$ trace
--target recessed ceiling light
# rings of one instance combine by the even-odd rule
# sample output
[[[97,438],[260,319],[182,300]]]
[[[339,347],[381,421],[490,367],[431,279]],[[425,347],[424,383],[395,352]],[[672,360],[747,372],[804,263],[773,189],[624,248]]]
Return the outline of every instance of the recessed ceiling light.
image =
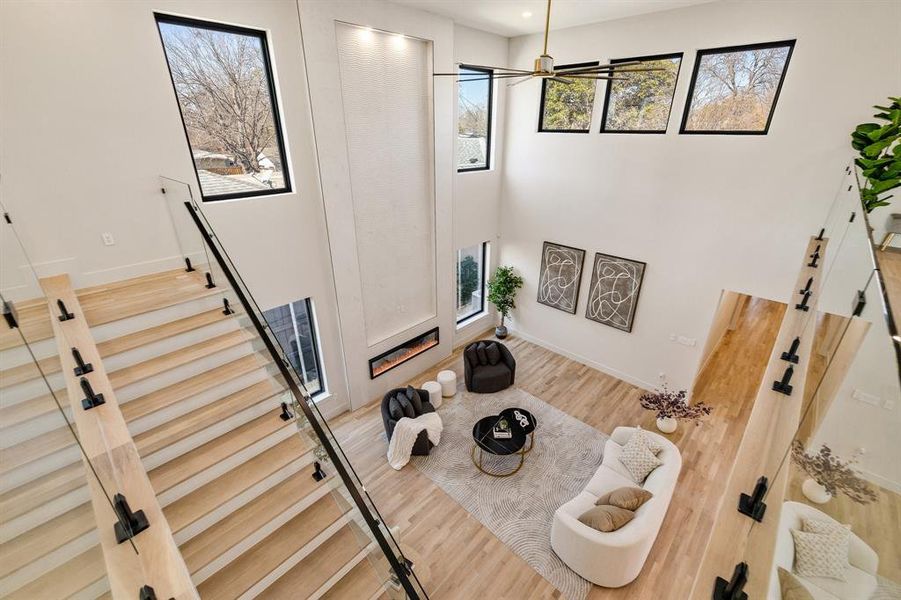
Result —
[[[532,17],[533,15],[533,13],[529,11],[525,11],[522,13],[522,17],[527,19]]]

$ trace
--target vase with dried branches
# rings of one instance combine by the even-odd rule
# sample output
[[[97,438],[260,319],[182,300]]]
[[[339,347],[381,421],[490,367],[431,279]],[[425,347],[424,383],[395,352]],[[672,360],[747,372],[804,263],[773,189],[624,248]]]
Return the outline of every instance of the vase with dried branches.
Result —
[[[699,424],[701,418],[710,414],[713,408],[701,402],[694,404],[689,404],[686,399],[687,393],[684,389],[675,393],[664,386],[654,392],[642,395],[639,400],[642,407],[648,410],[655,411],[657,428],[663,433],[671,433],[676,430],[678,421],[692,421]]]
[[[808,476],[802,485],[802,491],[807,498],[813,502],[823,504],[840,492],[855,502],[865,504],[876,501],[877,496],[871,485],[862,479],[853,467],[859,461],[859,456],[856,452],[849,461],[843,460],[834,453],[828,445],[823,444],[815,454],[807,454],[801,441],[796,439],[792,443],[791,454],[794,461]]]

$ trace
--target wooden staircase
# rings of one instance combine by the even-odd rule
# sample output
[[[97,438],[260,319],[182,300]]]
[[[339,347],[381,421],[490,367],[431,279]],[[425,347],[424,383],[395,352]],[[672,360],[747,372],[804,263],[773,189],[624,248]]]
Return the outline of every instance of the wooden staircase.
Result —
[[[280,402],[291,400],[273,375],[271,360],[253,331],[243,328],[241,313],[223,314],[221,288],[207,289],[201,273],[176,270],[80,290],[76,293],[135,445],[198,592],[205,598],[387,598],[395,589],[385,583],[387,569],[373,567],[374,558],[387,565],[338,478],[312,479],[316,442],[280,417]],[[5,329],[0,336],[0,568],[0,598],[99,598],[110,591],[79,447],[35,364],[26,360],[17,331]],[[56,348],[46,299],[17,304],[21,328],[39,359],[38,363],[70,421],[71,415],[60,361]]]

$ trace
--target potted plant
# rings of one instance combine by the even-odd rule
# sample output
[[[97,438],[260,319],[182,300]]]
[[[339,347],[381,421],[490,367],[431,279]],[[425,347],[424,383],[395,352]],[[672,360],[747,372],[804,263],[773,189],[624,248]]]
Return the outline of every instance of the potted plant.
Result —
[[[808,476],[802,484],[802,492],[807,499],[817,504],[824,504],[840,491],[853,501],[863,505],[877,500],[876,493],[868,483],[859,477],[853,467],[859,459],[859,454],[855,453],[847,462],[834,454],[828,445],[823,444],[815,454],[806,453],[802,442],[796,439],[792,442],[791,453],[793,460]]]
[[[646,393],[640,397],[640,403],[643,408],[656,412],[656,423],[658,430],[664,433],[673,433],[677,428],[678,420],[692,421],[698,424],[702,417],[710,414],[713,408],[701,402],[689,405],[686,399],[687,393],[684,389],[674,393],[664,386],[663,388],[651,393]]]
[[[901,186],[901,146],[898,142],[901,138],[901,97],[891,97],[889,106],[874,106],[879,112],[873,117],[884,123],[866,123],[858,125],[852,133],[852,146],[861,155],[854,160],[865,180],[860,192],[864,206],[868,213],[881,206],[887,206],[892,195],[882,196],[888,191]]]
[[[515,274],[512,266],[498,266],[492,278],[487,282],[488,292],[488,299],[501,315],[500,324],[496,327],[495,334],[500,340],[507,336],[507,329],[505,325],[505,319],[515,306],[515,294],[523,285],[523,278]]]

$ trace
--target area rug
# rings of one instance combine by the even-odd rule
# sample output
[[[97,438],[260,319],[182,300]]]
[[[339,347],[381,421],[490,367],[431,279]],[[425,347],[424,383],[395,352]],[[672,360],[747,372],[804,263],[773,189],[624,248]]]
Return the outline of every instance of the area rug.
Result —
[[[901,585],[881,576],[877,576],[877,580],[878,586],[876,592],[871,596],[870,600],[901,600]]]
[[[446,399],[439,410],[444,426],[440,444],[427,457],[414,456],[411,462],[555,587],[569,600],[585,600],[591,584],[566,567],[550,547],[550,532],[553,515],[557,508],[580,493],[601,463],[604,445],[608,436],[520,389],[513,387],[495,394],[473,394],[460,389],[455,397]],[[523,407],[535,416],[538,424],[532,449],[518,473],[506,478],[491,477],[480,472],[473,464],[470,457],[473,425],[482,417],[495,414],[508,407]],[[483,466],[492,470],[510,470],[518,461],[518,457],[489,457],[486,453]]]

